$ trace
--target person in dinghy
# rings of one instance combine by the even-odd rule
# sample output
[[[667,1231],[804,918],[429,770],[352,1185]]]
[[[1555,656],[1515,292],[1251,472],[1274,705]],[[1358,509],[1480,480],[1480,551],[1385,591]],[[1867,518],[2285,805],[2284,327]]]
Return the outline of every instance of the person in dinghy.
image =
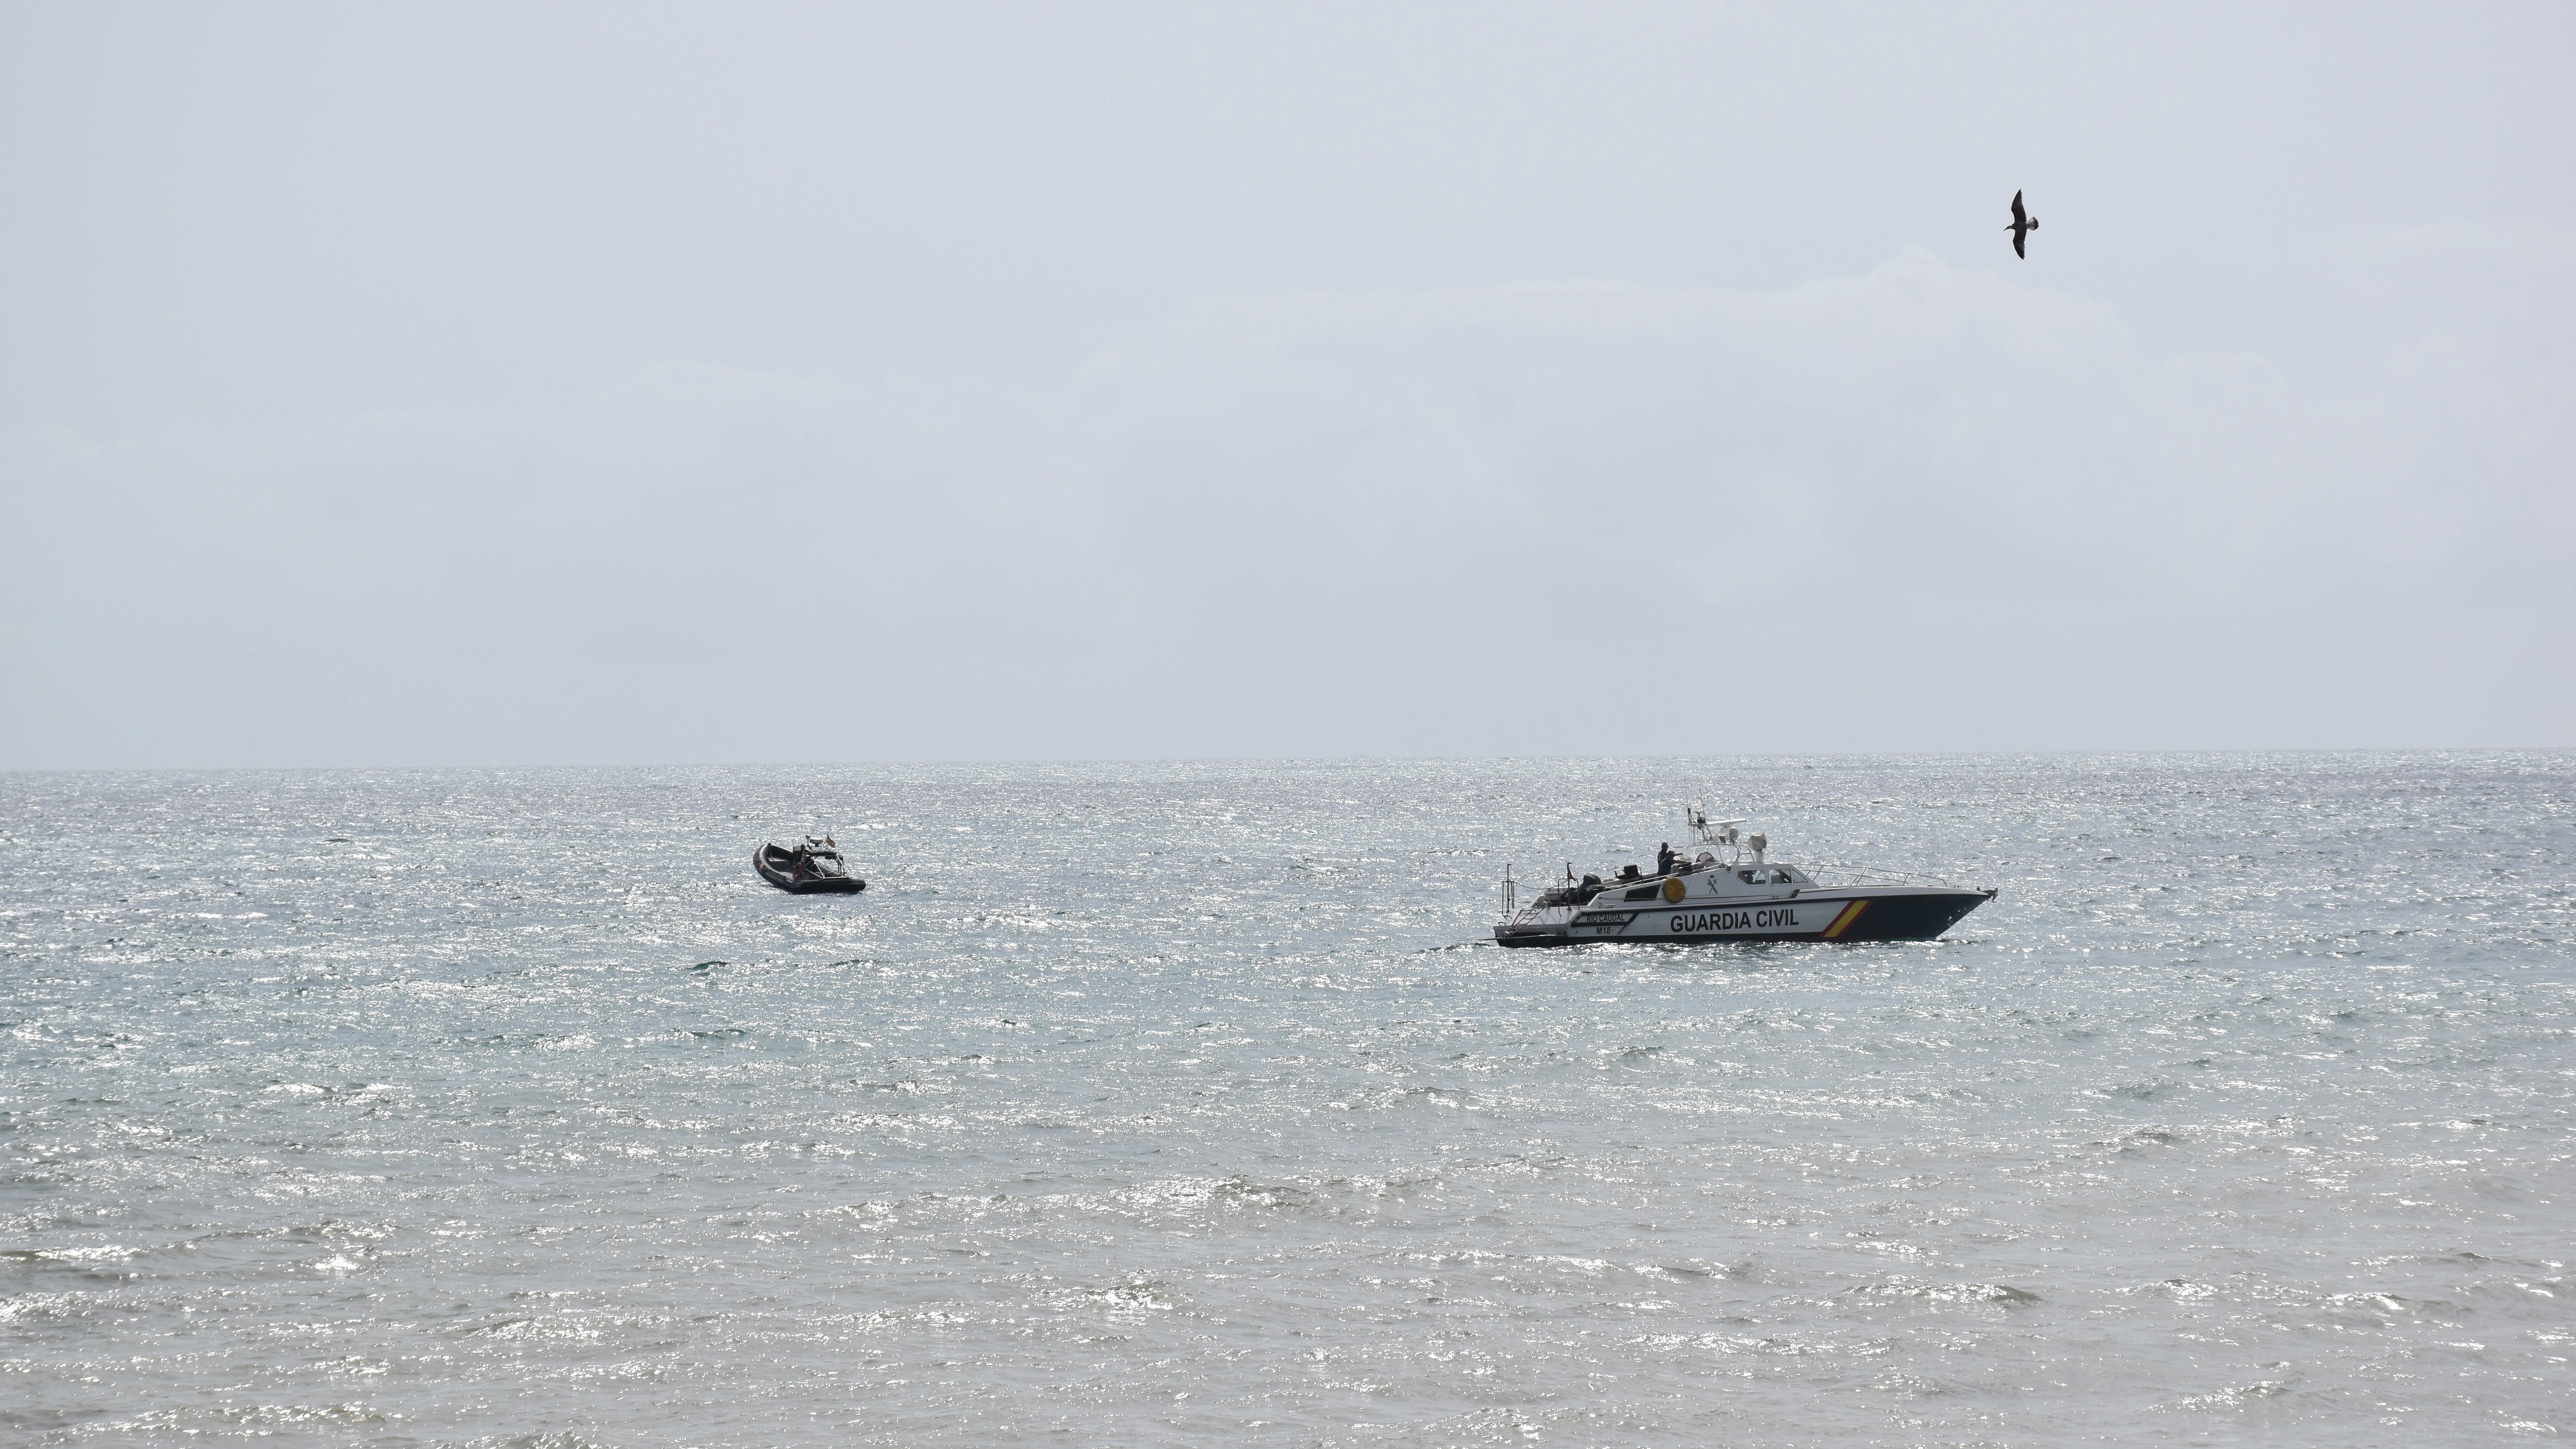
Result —
[[[768,883],[789,893],[855,893],[866,890],[866,882],[851,874],[832,836],[808,837],[791,847],[766,842],[753,853],[754,870]]]

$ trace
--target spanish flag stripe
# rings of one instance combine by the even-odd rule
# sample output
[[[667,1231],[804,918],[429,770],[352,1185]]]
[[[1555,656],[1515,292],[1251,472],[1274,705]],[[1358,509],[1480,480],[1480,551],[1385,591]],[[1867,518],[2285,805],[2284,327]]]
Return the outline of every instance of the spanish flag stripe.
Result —
[[[1831,940],[1838,939],[1858,918],[1870,903],[1866,898],[1851,902],[1822,933],[1823,939]]]

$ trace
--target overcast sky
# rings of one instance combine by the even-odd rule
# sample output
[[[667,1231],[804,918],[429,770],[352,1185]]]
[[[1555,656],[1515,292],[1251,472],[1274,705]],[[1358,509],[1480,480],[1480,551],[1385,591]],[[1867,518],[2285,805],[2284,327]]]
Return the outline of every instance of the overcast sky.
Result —
[[[0,768],[1333,755],[1489,755],[2576,744],[2576,6],[1428,6],[6,5],[0,35]],[[2018,261],[2002,228],[2016,187],[2044,223]]]

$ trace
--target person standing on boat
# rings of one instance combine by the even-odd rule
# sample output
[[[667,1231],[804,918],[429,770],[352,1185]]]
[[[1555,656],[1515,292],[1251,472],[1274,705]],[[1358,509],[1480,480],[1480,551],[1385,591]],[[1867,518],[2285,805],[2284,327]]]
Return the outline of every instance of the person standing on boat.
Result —
[[[1671,875],[1677,859],[1668,841],[1660,844],[1657,858],[1659,875]]]

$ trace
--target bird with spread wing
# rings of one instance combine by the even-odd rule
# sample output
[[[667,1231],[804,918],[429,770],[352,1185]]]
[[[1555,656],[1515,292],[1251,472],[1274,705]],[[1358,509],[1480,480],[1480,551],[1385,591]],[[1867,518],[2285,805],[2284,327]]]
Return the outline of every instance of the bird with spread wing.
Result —
[[[2022,193],[2017,189],[2011,203],[2012,223],[2005,229],[2013,233],[2013,246],[2017,256],[2026,258],[2025,237],[2028,232],[2037,230],[2039,224],[2035,216],[2029,215],[2025,211]]]

